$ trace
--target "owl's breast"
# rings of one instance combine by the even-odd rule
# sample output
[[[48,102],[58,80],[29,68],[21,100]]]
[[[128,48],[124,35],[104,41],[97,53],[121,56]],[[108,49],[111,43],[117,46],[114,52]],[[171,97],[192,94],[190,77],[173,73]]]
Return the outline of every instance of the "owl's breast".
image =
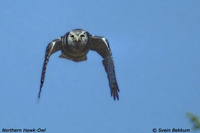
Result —
[[[86,46],[86,44],[81,44],[77,42],[77,43],[72,44],[74,45],[69,45],[69,47],[72,51],[76,52],[80,52],[85,51],[84,49]]]
[[[75,60],[85,57],[89,51],[90,48],[89,45],[80,45],[79,43],[75,43],[72,45],[63,45],[61,50],[64,57],[65,56],[69,58],[67,59]]]

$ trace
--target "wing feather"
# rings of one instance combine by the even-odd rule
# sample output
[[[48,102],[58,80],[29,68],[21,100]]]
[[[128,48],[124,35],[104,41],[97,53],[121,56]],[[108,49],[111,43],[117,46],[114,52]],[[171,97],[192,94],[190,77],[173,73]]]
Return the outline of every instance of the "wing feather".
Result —
[[[38,95],[38,100],[40,97],[41,92],[45,77],[46,69],[47,65],[49,61],[50,56],[54,53],[60,50],[61,50],[62,43],[61,38],[57,38],[59,39],[56,39],[50,42],[47,47],[46,49],[45,58],[42,71],[41,78],[40,87]]]
[[[91,50],[93,50],[100,54],[103,58],[103,61],[102,62],[104,66],[105,70],[106,71],[109,82],[110,89],[111,93],[111,97],[112,95],[115,101],[116,97],[118,101],[119,99],[119,94],[118,96],[119,89],[116,78],[114,63],[108,40],[106,38],[99,36],[92,36],[91,41]]]

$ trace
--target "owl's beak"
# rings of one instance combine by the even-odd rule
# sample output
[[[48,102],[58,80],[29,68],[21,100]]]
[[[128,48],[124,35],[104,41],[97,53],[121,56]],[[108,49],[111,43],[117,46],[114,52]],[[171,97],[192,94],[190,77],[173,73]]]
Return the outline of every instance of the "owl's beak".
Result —
[[[77,43],[79,41],[79,37],[77,37],[76,39]]]

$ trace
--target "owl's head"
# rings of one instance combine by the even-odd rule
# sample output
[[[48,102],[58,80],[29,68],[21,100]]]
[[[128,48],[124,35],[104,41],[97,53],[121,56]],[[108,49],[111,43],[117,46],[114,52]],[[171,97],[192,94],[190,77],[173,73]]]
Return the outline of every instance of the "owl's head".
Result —
[[[87,31],[80,29],[73,29],[75,30],[71,30],[68,35],[67,40],[68,44],[72,50],[77,51],[81,50],[87,45],[88,41],[88,36]]]

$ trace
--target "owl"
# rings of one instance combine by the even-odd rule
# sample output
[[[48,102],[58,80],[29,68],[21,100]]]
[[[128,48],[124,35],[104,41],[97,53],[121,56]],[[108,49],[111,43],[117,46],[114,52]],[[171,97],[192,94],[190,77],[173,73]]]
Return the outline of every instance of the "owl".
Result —
[[[40,96],[45,77],[46,70],[49,59],[52,54],[58,51],[61,51],[61,55],[58,57],[71,60],[77,62],[86,61],[87,59],[87,54],[90,50],[95,51],[103,58],[102,62],[108,77],[109,84],[111,95],[112,97],[113,95],[114,100],[119,100],[119,96],[118,94],[119,90],[118,85],[116,78],[114,63],[111,51],[108,40],[105,38],[101,36],[94,36],[92,35],[88,32],[82,29],[75,29],[68,32],[63,36],[50,42],[47,47],[46,49],[45,58],[42,71],[41,78],[40,87],[38,95],[39,100]]]

